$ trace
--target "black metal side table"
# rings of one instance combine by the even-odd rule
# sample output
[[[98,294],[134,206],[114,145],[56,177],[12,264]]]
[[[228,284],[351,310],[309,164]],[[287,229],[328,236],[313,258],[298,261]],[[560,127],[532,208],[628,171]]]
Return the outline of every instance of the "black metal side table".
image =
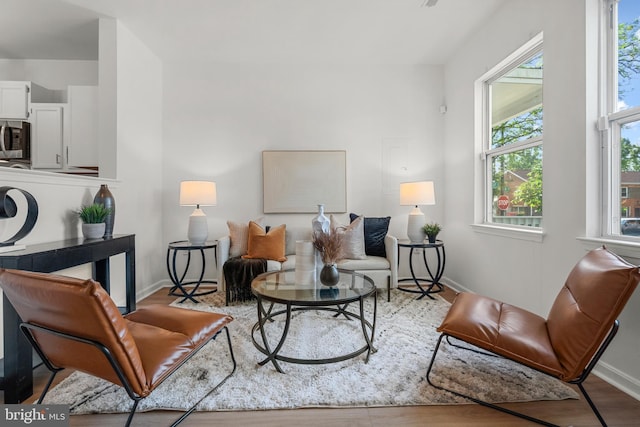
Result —
[[[443,292],[444,288],[440,281],[444,271],[446,258],[444,244],[440,239],[433,243],[426,242],[414,243],[407,240],[398,240],[398,265],[400,262],[400,248],[410,248],[409,255],[409,265],[412,278],[399,279],[398,282],[412,281],[418,289],[397,287],[398,289],[407,292],[417,293],[421,295],[416,299],[421,299],[426,296],[432,299],[434,298],[430,295],[434,293]],[[416,277],[413,264],[413,254],[415,249],[422,249],[422,258],[429,277],[423,278]],[[432,249],[436,251],[437,263],[435,268],[429,266],[426,253],[427,249]]]
[[[200,302],[194,298],[213,293],[217,291],[217,285],[214,289],[199,292],[198,289],[203,284],[217,284],[217,280],[203,280],[206,267],[205,249],[214,249],[214,255],[217,259],[217,241],[208,241],[202,244],[193,244],[188,241],[175,241],[169,243],[167,251],[167,270],[170,278],[174,286],[169,290],[169,295],[184,297],[180,302],[181,303],[188,299],[196,303]],[[192,251],[200,251],[202,266],[198,280],[184,281],[189,269]],[[176,263],[178,253],[187,251],[187,260],[182,275],[178,275]],[[188,290],[186,286],[194,285],[192,289]]]

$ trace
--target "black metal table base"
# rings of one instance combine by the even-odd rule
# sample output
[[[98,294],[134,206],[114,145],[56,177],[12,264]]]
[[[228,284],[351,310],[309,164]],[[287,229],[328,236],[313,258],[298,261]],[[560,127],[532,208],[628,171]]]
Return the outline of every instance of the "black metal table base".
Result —
[[[421,278],[416,278],[415,280],[412,278],[408,278],[404,279],[399,279],[398,290],[405,292],[420,294],[416,299],[419,300],[425,297],[425,296],[431,299],[435,299],[430,295],[441,292],[445,289],[441,283],[434,283],[429,280],[431,279]],[[413,282],[411,286],[412,288],[404,287],[402,287],[400,282],[409,282],[409,281]],[[415,286],[416,288],[412,287]]]
[[[217,292],[217,280],[203,280],[206,267],[205,248],[188,249],[179,247],[172,247],[170,243],[167,253],[167,270],[173,285],[169,290],[168,295],[180,297],[184,298],[178,302],[182,303],[188,300],[198,304],[200,302],[194,298]],[[200,252],[201,256],[202,268],[198,280],[188,281],[184,281],[190,265],[192,249]],[[187,260],[182,274],[178,277],[176,262],[179,250],[187,250]],[[200,286],[204,284],[216,284],[216,289],[199,291]],[[194,286],[189,290],[187,286]],[[173,256],[170,255],[173,250]]]
[[[412,244],[399,244],[400,247],[410,247],[409,258],[409,265],[411,274],[411,278],[398,279],[398,289],[402,291],[419,294],[418,300],[425,297],[435,299],[430,295],[444,291],[444,286],[440,283],[444,270],[446,259],[444,246],[440,240],[436,243]],[[422,278],[416,277],[413,264],[413,257],[414,249],[422,249],[422,257],[427,273],[429,277]],[[433,270],[427,262],[426,249],[431,248],[435,250],[437,259],[437,264]],[[399,286],[403,282],[412,282],[415,288],[408,288]]]
[[[183,282],[180,287],[176,285],[170,288],[168,295],[173,296],[180,297],[184,298],[178,303],[181,303],[188,299],[195,303],[199,303],[199,301],[193,298],[210,294],[217,292],[217,287],[213,289],[204,291],[198,291],[201,285],[206,284],[213,284],[217,285],[217,281],[211,280],[203,280],[199,282],[197,281]],[[191,285],[195,285],[191,290],[186,287]]]
[[[322,364],[335,363],[353,358],[366,352],[365,363],[368,363],[371,354],[378,351],[373,345],[373,340],[375,331],[377,310],[377,298],[374,293],[373,301],[374,305],[372,319],[373,323],[365,319],[364,306],[364,297],[359,300],[359,314],[347,311],[348,304],[332,306],[293,306],[293,304],[285,304],[286,308],[273,312],[274,303],[271,303],[269,309],[265,309],[261,298],[257,298],[258,320],[252,329],[252,340],[255,347],[268,357],[258,363],[261,367],[271,361],[278,372],[285,373],[277,361],[302,364]],[[344,316],[348,320],[356,319],[360,321],[362,331],[365,343],[362,347],[350,353],[333,357],[317,359],[309,359],[299,358],[283,355],[279,353],[285,342],[290,328],[292,312],[301,311],[315,311],[315,310],[332,312],[334,317]],[[285,322],[282,335],[273,349],[266,338],[265,323],[274,321],[274,318],[283,314],[287,316]],[[262,345],[256,340],[255,335],[259,330],[262,340]]]

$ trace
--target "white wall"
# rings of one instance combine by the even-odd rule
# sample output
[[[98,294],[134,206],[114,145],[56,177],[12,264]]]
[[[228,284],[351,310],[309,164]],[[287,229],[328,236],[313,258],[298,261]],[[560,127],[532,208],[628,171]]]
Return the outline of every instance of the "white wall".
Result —
[[[162,65],[159,59],[133,34],[122,24],[118,22],[117,31],[117,174],[122,190],[117,201],[117,215],[124,220],[123,227],[130,233],[136,233],[136,260],[137,288],[139,294],[146,294],[152,290],[155,283],[167,277],[164,265],[164,253],[166,246],[162,234],[163,203],[162,182],[162,101],[163,97],[162,80]]]
[[[51,90],[66,90],[68,85],[98,85],[98,61],[78,60],[28,60],[0,59],[0,80],[20,80],[31,81]]]
[[[210,236],[214,238],[227,234],[226,220],[246,221],[262,216],[262,174],[261,151],[266,150],[347,150],[347,213],[338,216],[347,223],[349,211],[371,216],[392,216],[391,231],[402,238],[406,235],[406,222],[410,207],[399,206],[399,180],[434,179],[437,192],[442,189],[442,116],[439,112],[442,96],[442,67],[424,66],[401,66],[269,64],[165,63],[164,78],[164,151],[163,176],[165,241],[185,239],[188,217],[194,208],[178,206],[179,181],[187,179],[211,179],[217,182],[218,206],[204,208],[209,220]],[[267,216],[266,224],[309,224],[314,214],[272,214]],[[422,208],[429,218],[441,221],[443,204]],[[390,156],[399,146],[402,161],[391,161]]]
[[[591,245],[582,244],[577,238],[585,235],[587,216],[587,192],[595,190],[586,186],[588,176],[596,175],[597,171],[586,169],[588,146],[597,147],[598,138],[594,124],[597,117],[596,46],[592,45],[597,36],[597,0],[538,1],[514,0],[505,4],[455,55],[445,67],[445,90],[448,106],[445,122],[445,221],[447,252],[446,278],[454,285],[525,307],[545,316],[571,268]],[[477,159],[474,155],[474,81],[539,31],[544,31],[544,137],[544,239],[541,243],[480,233],[473,230],[474,171]],[[640,397],[640,365],[637,351],[640,299],[636,294],[621,317],[623,328],[598,367],[599,374]]]

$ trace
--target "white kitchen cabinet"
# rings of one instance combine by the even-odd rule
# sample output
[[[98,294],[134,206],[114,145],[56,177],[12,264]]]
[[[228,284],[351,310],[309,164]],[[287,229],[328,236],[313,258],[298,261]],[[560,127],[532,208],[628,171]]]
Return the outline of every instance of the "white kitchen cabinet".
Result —
[[[63,151],[65,143],[65,110],[66,104],[48,103],[32,103],[30,119],[31,125],[31,137],[32,169],[62,169],[64,160],[63,157]]]
[[[67,167],[77,167],[98,166],[98,86],[68,86],[68,107],[69,125],[68,132],[69,136],[68,141],[68,146],[65,154]]]
[[[0,119],[15,120],[26,120],[29,115],[29,99],[30,83],[25,81],[0,81]]]

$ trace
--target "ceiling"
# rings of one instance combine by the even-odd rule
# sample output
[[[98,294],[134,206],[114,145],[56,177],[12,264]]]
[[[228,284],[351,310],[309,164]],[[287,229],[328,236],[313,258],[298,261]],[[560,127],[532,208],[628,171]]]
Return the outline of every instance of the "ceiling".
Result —
[[[0,58],[9,59],[86,59],[93,60],[97,59],[97,13],[56,0],[2,0],[2,12],[0,16]]]
[[[463,41],[506,0],[439,0],[435,6],[427,8],[425,0],[2,0],[4,12],[0,16],[0,58],[21,59],[79,59],[96,60],[98,43],[97,20],[101,16],[117,18],[164,61],[197,60],[223,62],[239,62],[417,64],[443,64]]]

